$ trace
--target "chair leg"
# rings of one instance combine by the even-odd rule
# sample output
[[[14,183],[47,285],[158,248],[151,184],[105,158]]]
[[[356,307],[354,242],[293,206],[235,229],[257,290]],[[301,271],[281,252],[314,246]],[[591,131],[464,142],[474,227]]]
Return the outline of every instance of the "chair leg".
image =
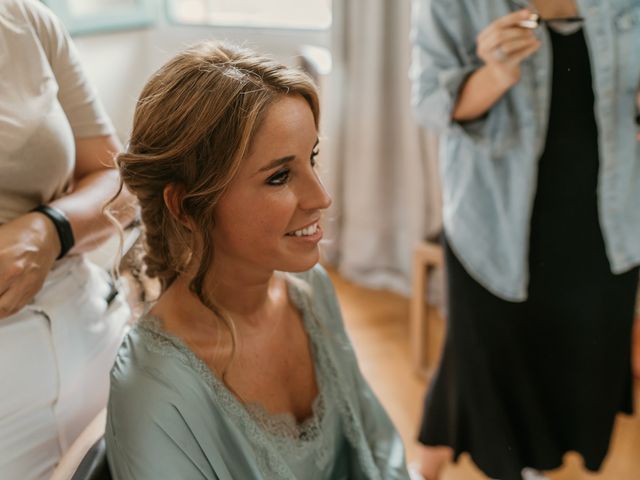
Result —
[[[428,278],[427,267],[423,253],[420,249],[417,249],[414,255],[414,264],[412,294],[410,309],[410,325],[411,359],[414,370],[418,375],[423,375],[426,368],[426,364],[427,326],[424,296]]]
[[[429,269],[436,266],[442,266],[444,262],[442,249],[438,244],[423,242],[416,247],[414,254],[414,261],[412,295],[410,306],[410,344],[412,365],[416,374],[425,377],[428,372],[428,364],[427,357],[428,353],[429,321],[430,313],[425,306],[425,290],[428,283]]]

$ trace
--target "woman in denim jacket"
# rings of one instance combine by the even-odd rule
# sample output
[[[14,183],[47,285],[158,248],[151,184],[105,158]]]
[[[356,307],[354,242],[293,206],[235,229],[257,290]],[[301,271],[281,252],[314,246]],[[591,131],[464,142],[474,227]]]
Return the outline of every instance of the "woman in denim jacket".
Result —
[[[540,477],[539,471],[560,467],[565,452],[576,451],[583,456],[587,470],[598,471],[606,455],[616,413],[633,411],[630,342],[640,259],[640,149],[635,122],[640,66],[640,0],[592,0],[534,1],[529,5],[507,0],[414,0],[413,104],[421,124],[440,132],[440,157],[443,188],[445,248],[449,294],[447,339],[442,360],[426,400],[419,440],[424,444],[420,470],[430,480],[436,480],[443,462],[466,451],[487,475],[504,480]]]

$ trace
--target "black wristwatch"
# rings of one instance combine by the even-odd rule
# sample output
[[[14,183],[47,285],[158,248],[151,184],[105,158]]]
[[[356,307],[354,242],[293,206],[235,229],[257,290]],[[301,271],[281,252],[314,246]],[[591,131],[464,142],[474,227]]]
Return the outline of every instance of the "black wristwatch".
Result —
[[[63,258],[68,252],[74,246],[75,242],[70,222],[63,211],[55,207],[44,205],[40,205],[32,210],[32,212],[39,212],[45,215],[53,222],[59,237],[61,248],[60,253],[57,259]]]

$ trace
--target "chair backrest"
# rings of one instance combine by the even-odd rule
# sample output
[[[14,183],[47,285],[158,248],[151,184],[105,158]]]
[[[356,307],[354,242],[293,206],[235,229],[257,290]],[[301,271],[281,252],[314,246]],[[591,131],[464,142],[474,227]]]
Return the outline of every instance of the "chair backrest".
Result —
[[[106,456],[106,443],[104,437],[101,437],[95,442],[85,455],[77,468],[71,480],[112,480]]]
[[[104,436],[106,420],[106,408],[99,412],[96,416],[87,426],[64,454],[54,470],[50,480],[90,479],[111,478],[109,477],[104,477],[76,476],[80,465],[84,463],[90,463],[82,471],[90,470],[88,467],[93,463],[100,465],[103,460],[106,466],[106,449],[104,441]],[[95,471],[95,466],[91,468]]]

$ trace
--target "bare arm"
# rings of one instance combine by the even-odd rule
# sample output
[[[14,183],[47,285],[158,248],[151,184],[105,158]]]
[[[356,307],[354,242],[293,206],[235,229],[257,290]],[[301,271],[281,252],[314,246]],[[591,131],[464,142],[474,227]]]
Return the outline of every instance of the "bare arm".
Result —
[[[476,119],[486,114],[504,94],[520,81],[520,65],[522,61],[530,56],[540,48],[540,42],[531,30],[519,27],[518,22],[527,19],[531,13],[526,10],[522,10],[502,17],[492,23],[477,36],[477,54],[484,61],[484,65],[474,72],[467,80],[461,90],[452,114],[452,118],[457,121],[468,121]]]
[[[74,184],[70,193],[50,204],[64,211],[70,221],[75,239],[74,254],[90,250],[109,237],[115,231],[113,226],[102,213],[102,207],[117,191],[119,183],[118,174],[114,167],[112,158],[120,149],[120,144],[114,136],[103,136],[76,140],[76,168],[74,172]],[[0,318],[15,314],[37,294],[60,252],[61,247],[56,229],[51,221],[42,213],[30,212],[0,226]],[[132,196],[124,189],[114,204],[115,215],[124,226],[131,221],[135,213]]]
[[[116,193],[119,183],[119,175],[113,164],[113,158],[121,149],[120,143],[115,136],[76,139],[76,169],[74,173],[74,185],[71,193],[58,199],[50,204],[65,212],[71,224],[75,240],[75,245],[70,253],[80,253],[92,250],[115,233],[114,225],[102,214],[103,205]],[[135,213],[133,196],[124,188],[110,208],[120,223],[125,227],[133,220]]]

